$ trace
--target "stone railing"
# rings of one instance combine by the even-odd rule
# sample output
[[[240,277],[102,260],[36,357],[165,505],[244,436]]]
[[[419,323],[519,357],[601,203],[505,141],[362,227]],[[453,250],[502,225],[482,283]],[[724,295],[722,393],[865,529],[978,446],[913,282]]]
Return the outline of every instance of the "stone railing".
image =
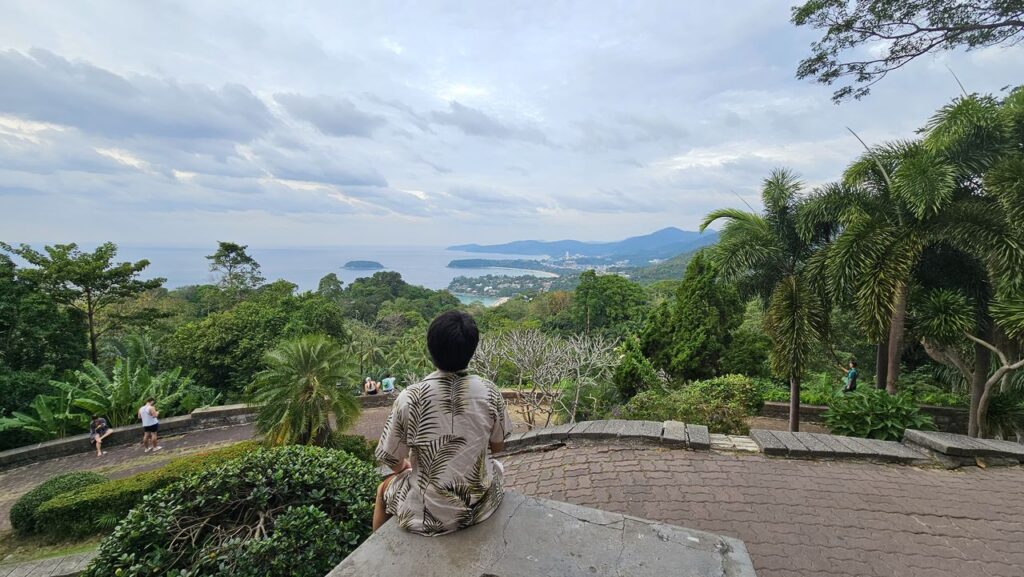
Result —
[[[959,434],[966,434],[969,414],[966,409],[960,408],[923,405],[918,408],[923,413],[932,417],[938,431]],[[789,402],[765,402],[760,414],[765,417],[787,419],[789,412]],[[822,416],[828,407],[824,406],[802,404],[800,408],[800,417],[801,421],[818,423],[824,421]]]

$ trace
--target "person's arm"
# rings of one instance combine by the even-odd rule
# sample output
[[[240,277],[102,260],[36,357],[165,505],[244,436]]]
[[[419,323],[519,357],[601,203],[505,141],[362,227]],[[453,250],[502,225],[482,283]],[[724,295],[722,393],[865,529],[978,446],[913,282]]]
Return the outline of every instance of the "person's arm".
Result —
[[[489,447],[492,453],[498,453],[504,450],[504,442],[511,434],[513,427],[507,408],[506,404],[500,392],[495,387],[491,394],[491,405],[493,421],[492,428],[489,440]]]
[[[394,473],[399,473],[412,467],[408,458],[409,450],[405,440],[406,423],[403,399],[400,397],[396,402],[385,424],[384,430],[378,443],[375,455],[378,462],[391,468]]]

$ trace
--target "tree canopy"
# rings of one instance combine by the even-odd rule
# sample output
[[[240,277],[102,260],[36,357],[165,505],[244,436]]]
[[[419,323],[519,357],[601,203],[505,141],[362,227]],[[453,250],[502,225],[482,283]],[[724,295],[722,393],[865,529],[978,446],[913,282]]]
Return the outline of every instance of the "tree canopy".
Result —
[[[861,98],[869,94],[872,86],[917,58],[930,53],[961,48],[968,50],[1003,44],[1012,46],[1024,39],[1024,4],[1018,1],[992,0],[971,1],[950,0],[809,0],[792,9],[792,22],[798,26],[807,26],[824,32],[821,39],[812,43],[810,56],[801,61],[797,70],[797,78],[813,78],[819,83],[832,85],[838,81],[847,82],[834,92],[833,99],[837,102],[850,98]]]

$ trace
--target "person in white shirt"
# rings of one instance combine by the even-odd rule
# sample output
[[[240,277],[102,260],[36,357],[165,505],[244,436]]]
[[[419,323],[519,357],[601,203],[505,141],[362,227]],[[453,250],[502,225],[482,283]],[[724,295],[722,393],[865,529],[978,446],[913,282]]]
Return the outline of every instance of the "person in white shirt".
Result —
[[[163,448],[157,444],[159,423],[158,416],[159,413],[154,405],[155,400],[151,397],[142,408],[138,411],[139,416],[142,421],[144,434],[143,441],[144,452],[155,451],[161,450]]]

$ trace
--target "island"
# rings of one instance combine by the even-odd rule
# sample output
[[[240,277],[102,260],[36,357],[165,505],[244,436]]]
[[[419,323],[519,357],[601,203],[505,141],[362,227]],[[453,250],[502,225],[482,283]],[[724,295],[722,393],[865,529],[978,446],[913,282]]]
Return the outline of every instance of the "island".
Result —
[[[349,261],[344,264],[342,268],[349,270],[381,270],[385,268],[381,263],[375,261],[359,260],[352,261]]]

